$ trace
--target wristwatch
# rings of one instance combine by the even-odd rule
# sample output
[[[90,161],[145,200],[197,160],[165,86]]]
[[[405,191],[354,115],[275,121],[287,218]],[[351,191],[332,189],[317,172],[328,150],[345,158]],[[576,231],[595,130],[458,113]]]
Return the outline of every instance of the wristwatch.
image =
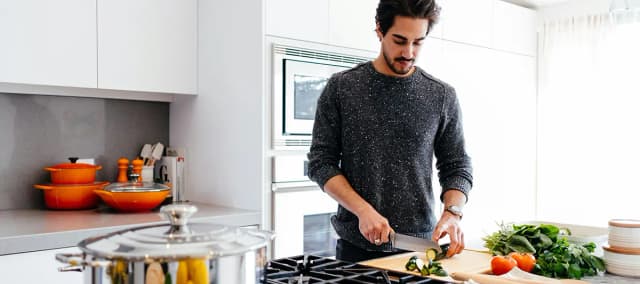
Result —
[[[456,216],[458,216],[461,220],[463,216],[463,214],[462,210],[459,206],[455,205],[450,205],[446,207],[445,210]]]

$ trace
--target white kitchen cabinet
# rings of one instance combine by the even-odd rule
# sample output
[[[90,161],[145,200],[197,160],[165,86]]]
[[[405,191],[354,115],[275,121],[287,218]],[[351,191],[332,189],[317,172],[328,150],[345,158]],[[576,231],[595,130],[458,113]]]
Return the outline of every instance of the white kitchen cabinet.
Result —
[[[83,273],[75,271],[63,272],[59,272],[57,268],[69,266],[59,262],[55,258],[56,253],[80,253],[80,250],[76,247],[67,248],[48,250],[0,256],[0,272],[3,278],[2,283],[50,283],[55,284],[78,283],[83,283]]]
[[[447,40],[489,47],[491,42],[492,24],[492,17],[494,0],[475,0],[471,1],[465,0],[447,0],[439,2],[442,8],[441,15],[442,37]]]
[[[197,0],[97,0],[98,84],[98,88],[107,89],[171,93],[196,94],[197,88]],[[243,56],[228,54],[224,56]]]
[[[517,53],[534,56],[536,53],[536,12],[533,10],[502,1],[495,1],[493,9],[493,30],[492,47],[495,49],[504,50]]]
[[[377,52],[380,47],[380,43],[375,32],[376,24],[375,20],[376,10],[379,0],[351,0],[347,1],[341,0],[329,0],[329,43],[333,45],[355,48],[373,51]]]
[[[266,34],[269,35],[302,40],[324,43],[329,42],[329,0],[300,1],[298,0],[269,0],[264,2],[266,13]]]
[[[45,0],[22,0],[18,1],[2,0],[0,4],[0,83],[35,84],[57,86],[86,87],[96,87],[96,1],[72,0],[49,1]]]

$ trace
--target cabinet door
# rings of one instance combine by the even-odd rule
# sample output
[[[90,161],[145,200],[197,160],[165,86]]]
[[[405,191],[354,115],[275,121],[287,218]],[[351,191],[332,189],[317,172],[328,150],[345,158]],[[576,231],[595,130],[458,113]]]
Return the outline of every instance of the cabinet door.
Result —
[[[294,39],[311,41],[322,43],[327,43],[329,39],[329,10],[328,0],[301,1],[299,0],[269,0],[265,1],[266,19],[266,34],[271,35]]]
[[[80,87],[96,87],[96,1],[72,0],[49,1],[45,0],[21,0],[19,1],[0,1],[0,82],[11,83]]]
[[[378,0],[329,0],[329,43],[334,45],[361,49],[373,51],[377,52],[381,46],[375,32],[376,25],[375,18]]]
[[[493,48],[503,50],[529,55],[536,55],[536,32],[535,28],[536,20],[536,11],[501,1],[495,1],[494,5],[493,22],[493,40],[492,42]]]
[[[98,0],[98,88],[108,89],[195,94],[197,89],[197,0]]]
[[[57,268],[70,266],[59,262],[55,258],[56,253],[80,253],[80,250],[76,247],[71,248],[67,248],[41,251],[0,256],[0,270],[2,272],[2,283],[52,283],[56,284],[71,283],[83,283],[84,276],[82,272],[71,271],[67,272],[59,272]]]
[[[490,47],[492,27],[492,12],[493,0],[475,0],[471,1],[465,0],[447,0],[439,3],[442,7],[441,16],[442,34],[443,38],[452,41],[466,43],[488,47]]]

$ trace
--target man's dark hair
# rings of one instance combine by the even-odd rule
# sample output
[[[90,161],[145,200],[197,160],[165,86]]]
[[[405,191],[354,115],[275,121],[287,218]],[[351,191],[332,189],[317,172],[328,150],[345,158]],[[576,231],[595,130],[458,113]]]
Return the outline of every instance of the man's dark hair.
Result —
[[[435,0],[380,0],[379,4],[376,11],[376,22],[379,24],[381,33],[384,36],[392,25],[393,25],[395,16],[405,16],[414,18],[427,19],[429,22],[427,34],[431,31],[432,27],[436,24],[439,18],[440,8],[435,2]]]

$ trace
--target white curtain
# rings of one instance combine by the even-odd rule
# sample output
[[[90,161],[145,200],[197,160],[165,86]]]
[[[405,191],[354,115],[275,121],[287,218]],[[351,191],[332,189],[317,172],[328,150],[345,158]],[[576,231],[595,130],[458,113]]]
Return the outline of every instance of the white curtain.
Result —
[[[640,218],[640,152],[640,13],[632,11],[579,17],[544,23],[539,35],[538,144],[537,214],[539,219],[606,227],[609,218]]]

